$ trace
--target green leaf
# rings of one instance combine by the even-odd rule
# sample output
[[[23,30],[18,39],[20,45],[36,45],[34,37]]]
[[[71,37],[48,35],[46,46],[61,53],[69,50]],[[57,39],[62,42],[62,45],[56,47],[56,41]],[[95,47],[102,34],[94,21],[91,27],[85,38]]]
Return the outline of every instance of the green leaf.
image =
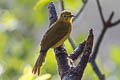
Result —
[[[78,11],[78,10],[80,7],[82,3],[82,0],[64,0],[65,9],[66,9],[74,11]]]
[[[49,3],[50,2],[55,1],[57,0],[39,0],[35,6],[34,7],[35,10],[41,8],[45,5]]]
[[[96,74],[94,72],[92,68],[90,63],[88,63],[83,75],[83,80],[98,80],[98,78]]]
[[[113,61],[118,65],[120,65],[120,57],[119,59],[120,55],[120,46],[115,45],[111,47],[110,50],[110,54],[111,52],[110,56]]]
[[[23,75],[17,80],[47,80],[52,76],[49,74],[44,74],[40,76],[37,76],[32,73],[32,67],[30,66],[26,66],[23,71]]]
[[[44,66],[43,64],[43,67],[41,71],[44,73],[47,73],[45,72],[52,74],[53,75],[57,73],[57,65],[54,53],[53,49],[49,49],[47,53],[45,64]]]
[[[7,36],[5,33],[0,33],[0,58],[1,60],[4,56],[6,49]]]
[[[40,76],[34,80],[47,80],[52,76],[49,74],[45,74],[41,76]]]
[[[67,52],[70,53],[73,51],[72,47],[69,41],[70,40],[67,40],[64,42]]]

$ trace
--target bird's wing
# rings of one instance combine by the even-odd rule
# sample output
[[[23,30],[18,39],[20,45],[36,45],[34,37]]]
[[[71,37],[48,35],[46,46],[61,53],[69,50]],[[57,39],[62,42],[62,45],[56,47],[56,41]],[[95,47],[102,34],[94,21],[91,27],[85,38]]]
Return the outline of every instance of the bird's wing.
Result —
[[[57,23],[53,24],[51,28],[47,31],[43,37],[42,41],[41,42],[41,47],[44,49],[50,48],[51,47],[61,40],[68,32],[69,26],[71,25],[67,24],[63,23],[65,22],[55,22]]]

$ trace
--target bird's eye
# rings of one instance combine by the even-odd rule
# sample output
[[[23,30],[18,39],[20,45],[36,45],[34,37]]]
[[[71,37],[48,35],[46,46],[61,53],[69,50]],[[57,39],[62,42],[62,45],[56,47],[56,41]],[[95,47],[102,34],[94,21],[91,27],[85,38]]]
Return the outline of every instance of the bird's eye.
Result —
[[[65,14],[63,17],[67,17]]]

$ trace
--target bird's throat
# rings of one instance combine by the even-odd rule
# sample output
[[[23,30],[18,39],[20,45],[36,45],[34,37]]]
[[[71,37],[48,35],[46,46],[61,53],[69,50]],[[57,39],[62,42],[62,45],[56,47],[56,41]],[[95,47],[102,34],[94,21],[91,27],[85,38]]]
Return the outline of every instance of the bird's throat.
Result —
[[[72,23],[72,18],[68,18],[68,22]]]

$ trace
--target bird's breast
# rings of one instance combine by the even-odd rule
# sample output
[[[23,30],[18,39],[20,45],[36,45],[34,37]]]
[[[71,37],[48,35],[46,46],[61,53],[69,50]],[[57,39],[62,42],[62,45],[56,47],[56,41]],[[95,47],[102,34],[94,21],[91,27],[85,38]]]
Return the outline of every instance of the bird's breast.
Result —
[[[68,38],[70,35],[72,28],[72,24],[69,24],[68,28],[69,27],[67,32],[65,36],[60,40],[59,39],[59,43],[58,41],[54,46],[53,44],[52,48],[56,48],[63,44],[66,39],[68,39]]]

